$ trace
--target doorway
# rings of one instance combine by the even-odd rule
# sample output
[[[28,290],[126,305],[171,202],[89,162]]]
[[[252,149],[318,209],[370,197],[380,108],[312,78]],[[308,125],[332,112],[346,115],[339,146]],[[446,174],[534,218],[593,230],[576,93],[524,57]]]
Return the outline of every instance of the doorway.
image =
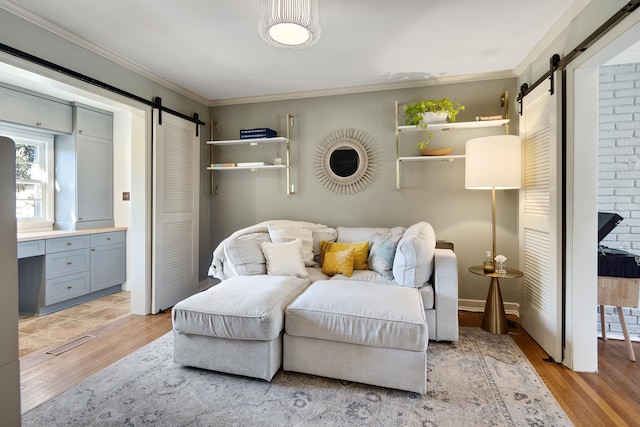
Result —
[[[150,313],[151,271],[149,244],[151,240],[151,137],[150,133],[151,111],[132,100],[93,87],[89,89],[75,86],[79,82],[28,63],[15,66],[10,63],[14,60],[7,57],[7,62],[0,62],[0,80],[6,83],[65,100],[77,102],[114,113],[114,218],[116,226],[127,227],[126,254],[127,280],[122,288],[130,292],[131,313],[143,315]],[[122,200],[124,191],[131,195],[130,200]],[[67,78],[65,82],[58,80]]]
[[[619,24],[567,67],[567,240],[566,263],[567,279],[565,364],[574,371],[597,372],[597,276],[597,249],[598,169],[598,95],[600,67],[640,41],[640,15],[633,14]]]

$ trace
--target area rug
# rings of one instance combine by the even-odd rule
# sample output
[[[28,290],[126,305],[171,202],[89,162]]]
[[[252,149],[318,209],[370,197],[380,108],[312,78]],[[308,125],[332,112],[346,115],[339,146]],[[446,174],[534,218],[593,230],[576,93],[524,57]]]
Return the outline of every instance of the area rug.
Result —
[[[23,426],[349,426],[568,426],[573,425],[509,335],[492,335],[478,328],[461,328],[459,342],[452,344],[430,342],[428,349],[428,392],[424,395],[290,372],[279,372],[270,382],[181,366],[172,362],[172,334],[168,334],[94,375],[75,387],[23,415]]]

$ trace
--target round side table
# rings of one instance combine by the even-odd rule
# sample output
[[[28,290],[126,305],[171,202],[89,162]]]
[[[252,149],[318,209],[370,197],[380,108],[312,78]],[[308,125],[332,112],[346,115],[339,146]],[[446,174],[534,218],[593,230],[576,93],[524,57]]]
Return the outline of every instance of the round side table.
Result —
[[[481,328],[493,334],[506,334],[508,331],[508,324],[505,312],[498,278],[511,279],[522,277],[523,273],[516,269],[510,268],[506,268],[506,273],[500,274],[494,272],[485,274],[483,266],[472,266],[467,269],[472,273],[491,278],[490,286],[487,296]]]

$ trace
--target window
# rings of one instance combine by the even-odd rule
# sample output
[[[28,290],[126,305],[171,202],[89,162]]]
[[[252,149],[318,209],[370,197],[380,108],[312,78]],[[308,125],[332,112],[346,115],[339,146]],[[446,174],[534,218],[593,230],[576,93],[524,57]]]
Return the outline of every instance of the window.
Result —
[[[9,137],[15,142],[16,148],[16,215],[19,231],[52,230],[54,214],[53,195],[53,135],[8,127],[0,126],[0,134]]]

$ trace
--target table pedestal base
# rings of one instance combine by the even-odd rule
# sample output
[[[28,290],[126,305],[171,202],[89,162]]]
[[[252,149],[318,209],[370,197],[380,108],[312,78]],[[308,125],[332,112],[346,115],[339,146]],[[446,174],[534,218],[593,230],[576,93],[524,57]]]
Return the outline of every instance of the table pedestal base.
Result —
[[[504,334],[508,333],[508,324],[504,308],[503,300],[501,294],[499,282],[497,277],[492,277],[486,301],[481,328],[493,334]]]

